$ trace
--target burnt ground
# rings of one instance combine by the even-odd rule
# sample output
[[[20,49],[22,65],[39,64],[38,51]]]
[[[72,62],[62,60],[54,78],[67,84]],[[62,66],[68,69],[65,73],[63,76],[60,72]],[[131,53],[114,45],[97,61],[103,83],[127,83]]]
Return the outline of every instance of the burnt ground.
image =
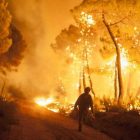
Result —
[[[4,136],[3,140],[113,140],[103,133],[100,132],[90,127],[84,125],[83,127],[83,131],[81,132],[78,131],[78,122],[68,117],[63,116],[59,114],[57,114],[47,110],[46,108],[38,106],[36,104],[25,101],[18,101],[19,106],[15,114],[16,119],[20,120],[19,121],[18,125],[12,125],[11,127],[11,131],[9,134],[5,132],[5,138]]]

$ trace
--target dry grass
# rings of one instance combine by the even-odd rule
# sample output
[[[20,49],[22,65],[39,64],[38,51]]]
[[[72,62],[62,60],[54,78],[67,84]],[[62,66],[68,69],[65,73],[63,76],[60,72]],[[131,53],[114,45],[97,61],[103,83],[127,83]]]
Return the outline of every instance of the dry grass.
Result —
[[[102,99],[96,98],[94,101],[94,110],[96,119],[93,123],[89,118],[87,121],[87,125],[88,125],[102,132],[115,139],[120,140],[139,140],[140,138],[140,116],[137,110],[133,110],[129,111],[127,110],[126,105],[121,106],[116,104],[114,101],[106,98]],[[71,117],[75,119],[79,119],[74,111],[70,114],[70,118]],[[101,110],[106,112],[100,112]]]

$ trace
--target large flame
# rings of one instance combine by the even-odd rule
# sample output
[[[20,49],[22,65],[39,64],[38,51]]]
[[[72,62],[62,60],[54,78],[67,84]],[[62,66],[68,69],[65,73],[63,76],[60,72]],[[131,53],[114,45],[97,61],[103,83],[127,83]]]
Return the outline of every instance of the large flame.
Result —
[[[43,97],[41,98],[37,98],[35,101],[38,105],[45,106],[53,102],[55,100],[52,98],[46,99]]]
[[[56,113],[60,112],[59,111],[59,109],[53,109],[49,108],[47,109]]]
[[[127,58],[127,53],[128,53],[123,47],[122,49],[121,52],[122,50],[121,55],[121,65],[123,70],[125,71],[125,70],[129,65]]]

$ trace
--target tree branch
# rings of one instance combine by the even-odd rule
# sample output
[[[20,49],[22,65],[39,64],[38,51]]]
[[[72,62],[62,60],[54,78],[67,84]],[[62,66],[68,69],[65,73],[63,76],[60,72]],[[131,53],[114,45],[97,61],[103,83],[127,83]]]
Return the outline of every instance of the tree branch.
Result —
[[[123,21],[124,20],[129,16],[127,16],[125,17],[119,21],[109,25],[110,26],[116,25],[117,24],[121,22],[124,24]]]

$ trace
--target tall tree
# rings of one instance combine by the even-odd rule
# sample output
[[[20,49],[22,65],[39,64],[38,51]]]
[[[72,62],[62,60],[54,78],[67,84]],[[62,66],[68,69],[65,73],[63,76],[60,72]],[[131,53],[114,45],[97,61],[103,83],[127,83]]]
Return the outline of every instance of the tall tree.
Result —
[[[10,47],[7,52],[3,53],[0,54],[0,66],[1,72],[2,74],[5,78],[2,79],[4,79],[4,83],[2,87],[1,94],[2,96],[4,89],[6,80],[6,72],[9,71],[17,71],[17,68],[21,62],[21,60],[22,60],[24,56],[23,53],[25,50],[27,46],[20,32],[21,31],[18,31],[12,24],[10,27],[10,33],[9,37],[12,41],[12,45]]]
[[[64,52],[67,52],[65,58],[66,59],[68,63],[75,63],[77,59],[80,67],[78,71],[79,71],[80,78],[79,83],[79,92],[81,92],[81,78],[83,81],[83,87],[84,89],[86,85],[86,75],[88,75],[87,77],[88,77],[91,88],[93,94],[95,94],[92,87],[92,81],[90,75],[89,61],[88,56],[91,55],[93,49],[95,45],[95,40],[93,40],[93,36],[95,39],[95,32],[93,28],[94,27],[90,27],[85,29],[81,27],[81,25],[77,24],[79,25],[75,26],[71,25],[68,30],[62,30],[62,31],[59,36],[56,37],[56,43],[51,45],[54,50],[60,53],[63,53],[62,57],[63,56],[64,58]]]
[[[116,0],[111,0],[113,1],[107,0],[84,0],[79,6],[75,7],[72,11],[72,13],[75,19],[79,22],[79,17],[83,11],[84,12],[87,13],[91,15],[95,21],[95,25],[97,29],[97,33],[99,38],[103,38],[106,37],[105,41],[106,41],[110,42],[111,46],[114,46],[115,52],[117,56],[118,79],[119,83],[119,102],[122,102],[123,98],[123,85],[122,76],[121,53],[123,49],[126,45],[127,43],[127,46],[132,47],[129,43],[131,41],[132,43],[132,39],[126,40],[124,40],[124,36],[126,38],[133,35],[134,33],[134,27],[140,27],[139,23],[139,19],[137,18],[140,12],[139,8],[140,6],[140,1],[136,0],[135,1],[125,0],[120,0],[122,1]],[[103,46],[102,42],[100,46]],[[116,62],[115,60],[114,63]]]
[[[9,37],[12,39],[12,44],[8,50],[7,52],[1,54],[0,57],[1,62],[0,63],[0,67],[3,68],[4,68],[10,71],[13,70],[17,70],[16,67],[18,67],[21,62],[21,60],[22,60],[24,56],[23,54],[27,46],[25,42],[25,40],[23,40],[23,38],[19,30],[17,30],[12,24],[10,27],[11,32]]]
[[[11,40],[9,36],[10,32],[10,27],[9,27],[11,23],[11,19],[12,17],[9,12],[7,8],[8,3],[6,2],[4,1],[6,0],[0,0],[0,56],[3,53],[7,52],[12,43],[12,38]],[[3,79],[3,83],[4,83],[1,90],[1,94],[3,93],[5,85],[6,80],[5,75],[6,75],[5,70],[4,71],[0,65],[0,71],[2,74],[1,79]],[[2,61],[0,58],[0,63],[2,63]],[[4,79],[3,77],[4,75]]]
[[[0,0],[0,54],[5,52],[8,51],[8,50],[12,43],[12,39],[9,38],[9,30],[10,32],[9,28],[11,21],[11,19],[12,17],[7,9],[7,5],[9,5],[4,1],[6,0]]]

